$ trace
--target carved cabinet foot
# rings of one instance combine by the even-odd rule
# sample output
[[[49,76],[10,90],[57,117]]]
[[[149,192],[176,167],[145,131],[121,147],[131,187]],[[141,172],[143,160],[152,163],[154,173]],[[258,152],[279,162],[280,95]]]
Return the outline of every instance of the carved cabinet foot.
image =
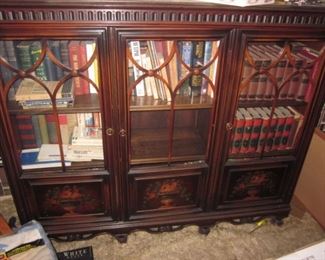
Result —
[[[283,219],[286,217],[284,216],[273,216],[275,217],[271,217],[270,221],[273,225],[282,226],[284,224]]]
[[[128,234],[114,234],[113,236],[116,238],[119,243],[125,243],[127,242]]]
[[[208,235],[210,233],[211,229],[211,227],[209,226],[199,226],[198,232],[201,234],[206,235]]]

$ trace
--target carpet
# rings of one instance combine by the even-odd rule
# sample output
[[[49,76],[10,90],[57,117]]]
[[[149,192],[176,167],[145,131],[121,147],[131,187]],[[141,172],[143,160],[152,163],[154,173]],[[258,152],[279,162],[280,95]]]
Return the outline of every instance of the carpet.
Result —
[[[304,213],[300,218],[292,215],[285,219],[283,226],[276,226],[268,222],[264,225],[252,233],[249,232],[256,226],[253,224],[234,225],[226,222],[222,222],[215,225],[207,236],[199,234],[197,226],[188,226],[179,231],[167,233],[155,234],[151,234],[144,231],[137,231],[130,234],[126,244],[120,244],[115,238],[110,235],[105,233],[88,240],[72,242],[59,242],[52,240],[54,246],[58,252],[90,246],[92,246],[95,260],[130,260],[128,259],[136,260],[158,260],[162,259],[167,260],[220,260],[247,260],[272,259],[292,252],[297,249],[325,238],[325,232],[313,218],[308,213]],[[7,218],[16,214],[15,209],[10,196],[4,199],[0,199],[0,212]]]

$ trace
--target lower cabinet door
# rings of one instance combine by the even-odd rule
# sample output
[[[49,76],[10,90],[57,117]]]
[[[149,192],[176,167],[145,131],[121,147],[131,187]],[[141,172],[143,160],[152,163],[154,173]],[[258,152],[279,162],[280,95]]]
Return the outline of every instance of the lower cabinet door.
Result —
[[[260,205],[278,203],[283,200],[284,190],[290,174],[290,166],[292,162],[281,162],[277,163],[255,164],[254,163],[243,166],[231,166],[225,167],[221,188],[221,201],[218,202],[217,208],[229,208]]]
[[[129,173],[129,209],[130,219],[152,217],[173,214],[184,214],[197,211],[202,211],[201,207],[203,192],[202,186],[205,174],[204,173],[205,169],[197,169],[193,170],[177,170],[154,172],[145,172],[137,171],[137,173]]]
[[[109,188],[108,180],[103,177],[96,176],[89,179],[81,177],[76,178],[52,179],[28,181],[32,191],[34,215],[38,217],[38,219],[55,218],[62,218],[74,216],[82,217],[91,216],[110,215],[110,207]]]

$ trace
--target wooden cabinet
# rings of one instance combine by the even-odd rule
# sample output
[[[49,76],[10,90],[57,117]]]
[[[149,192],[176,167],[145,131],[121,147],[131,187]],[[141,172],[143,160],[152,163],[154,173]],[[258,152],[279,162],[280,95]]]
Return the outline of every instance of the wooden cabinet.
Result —
[[[324,9],[317,7],[301,8],[281,5],[247,8],[236,8],[189,1],[165,3],[151,2],[97,2],[64,3],[54,1],[22,3],[15,2],[0,3],[0,61],[1,71],[0,142],[8,179],[22,223],[34,218],[39,220],[51,236],[77,238],[104,231],[114,234],[121,241],[126,240],[126,234],[136,229],[147,229],[153,231],[171,231],[187,224],[198,224],[203,234],[217,221],[233,219],[253,219],[259,216],[273,216],[280,219],[289,214],[289,204],[324,97]]]

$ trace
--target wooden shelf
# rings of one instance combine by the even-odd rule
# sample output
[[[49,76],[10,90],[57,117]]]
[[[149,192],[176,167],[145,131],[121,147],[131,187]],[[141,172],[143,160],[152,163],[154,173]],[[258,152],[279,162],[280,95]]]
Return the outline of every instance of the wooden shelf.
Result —
[[[131,136],[131,162],[145,162],[155,160],[162,161],[166,161],[168,157],[169,145],[169,136],[168,129],[160,129],[153,128],[149,129],[141,129],[133,130]],[[201,136],[192,128],[175,128],[173,138],[173,146],[172,157],[183,157],[184,160],[187,156],[189,160],[196,160],[203,159],[205,154],[204,143],[205,143]]]
[[[75,96],[75,98],[73,106],[65,107],[58,107],[57,109],[60,115],[61,114],[81,113],[88,112],[99,112],[100,110],[99,103],[99,99],[97,94],[86,94],[88,95],[83,95]],[[8,107],[10,113],[13,114],[49,114],[53,113],[53,109],[51,108],[42,108],[28,109],[24,109],[20,106],[18,102],[14,101],[10,101]]]
[[[142,111],[165,110],[171,110],[172,106],[172,102],[169,102],[161,100],[155,99],[151,96],[147,96],[141,97],[132,96],[130,104],[130,111]],[[174,102],[174,110],[197,109],[202,109],[211,108],[213,103],[213,99],[208,96],[201,96],[190,98],[192,97],[177,95]]]

